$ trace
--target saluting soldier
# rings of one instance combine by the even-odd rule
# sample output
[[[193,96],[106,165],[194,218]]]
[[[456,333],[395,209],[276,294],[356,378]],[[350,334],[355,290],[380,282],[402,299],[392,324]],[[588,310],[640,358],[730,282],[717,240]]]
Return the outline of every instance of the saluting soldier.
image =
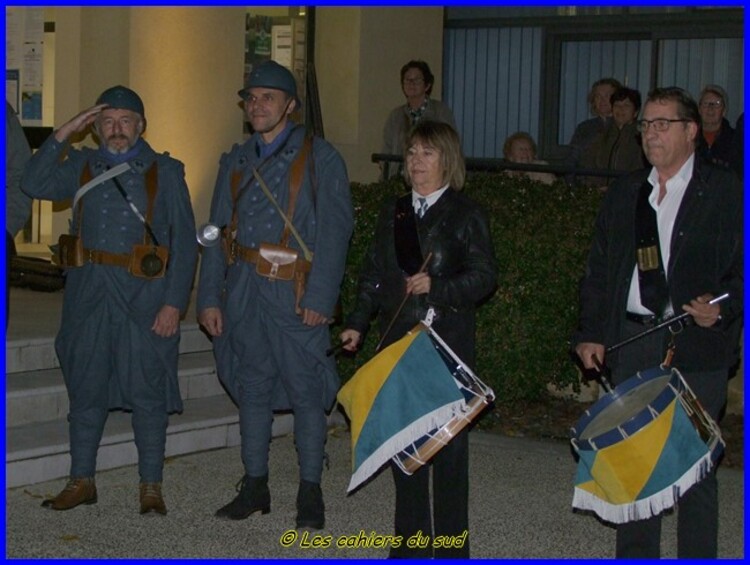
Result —
[[[140,512],[167,513],[161,490],[168,414],[183,411],[177,376],[180,317],[188,303],[197,257],[194,218],[182,163],[165,154],[156,153],[142,137],[146,124],[143,102],[136,92],[122,85],[104,90],[93,107],[84,110],[53,133],[31,159],[23,177],[22,188],[31,197],[56,201],[74,199],[71,233],[61,236],[58,259],[66,271],[62,321],[55,343],[70,401],[69,422],[71,462],[70,477],[63,491],[43,504],[57,511],[97,502],[95,476],[97,453],[109,409],[130,410],[138,456]],[[71,149],[68,139],[75,133],[85,132],[92,125],[100,144],[98,148]]]

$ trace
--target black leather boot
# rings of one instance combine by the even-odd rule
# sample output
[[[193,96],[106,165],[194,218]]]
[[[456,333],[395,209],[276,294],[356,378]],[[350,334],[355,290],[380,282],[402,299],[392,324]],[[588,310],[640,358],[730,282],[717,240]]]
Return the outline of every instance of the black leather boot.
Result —
[[[270,511],[270,492],[267,484],[269,476],[253,477],[246,475],[236,484],[238,495],[228,504],[216,511],[215,516],[222,519],[237,520],[245,519],[255,512],[259,511],[263,514],[268,514]]]
[[[325,509],[322,495],[322,491],[319,484],[303,480],[299,484],[297,499],[297,512],[296,525],[297,529],[308,528],[318,530],[323,528],[325,523]]]

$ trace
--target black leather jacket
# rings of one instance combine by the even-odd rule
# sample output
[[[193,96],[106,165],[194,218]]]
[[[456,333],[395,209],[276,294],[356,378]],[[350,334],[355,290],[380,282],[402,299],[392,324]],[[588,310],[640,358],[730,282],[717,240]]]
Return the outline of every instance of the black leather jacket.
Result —
[[[496,288],[497,268],[487,215],[475,202],[450,187],[428,210],[423,219],[417,220],[413,210],[411,193],[388,202],[381,209],[375,235],[361,270],[356,307],[349,317],[346,326],[362,333],[366,331],[373,316],[378,315],[380,335],[385,331],[405,296],[405,278],[419,271],[424,257],[431,253],[427,271],[432,279],[430,293],[409,297],[384,342],[384,346],[397,341],[424,317],[430,305],[437,311],[433,328],[464,362],[470,365],[474,363],[475,307]],[[408,235],[409,225],[416,227],[417,239]]]

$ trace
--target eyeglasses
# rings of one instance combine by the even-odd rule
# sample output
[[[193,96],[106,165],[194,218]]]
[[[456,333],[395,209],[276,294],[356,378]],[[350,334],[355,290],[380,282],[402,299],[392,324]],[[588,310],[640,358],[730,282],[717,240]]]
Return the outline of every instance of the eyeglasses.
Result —
[[[404,85],[405,84],[420,84],[424,82],[425,81],[421,78],[408,78],[403,80]]]
[[[671,123],[680,122],[686,122],[691,121],[686,119],[672,119],[659,118],[652,120],[640,120],[636,122],[638,132],[644,133],[648,130],[650,125],[656,132],[662,132],[667,131],[670,127]]]
[[[723,102],[721,100],[718,100],[714,101],[708,101],[702,102],[700,103],[700,107],[707,108],[720,108],[723,106]]]

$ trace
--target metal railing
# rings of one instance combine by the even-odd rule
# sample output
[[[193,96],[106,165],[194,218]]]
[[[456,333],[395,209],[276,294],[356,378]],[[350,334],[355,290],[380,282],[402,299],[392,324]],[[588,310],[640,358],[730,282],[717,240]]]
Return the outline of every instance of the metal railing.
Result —
[[[515,171],[542,172],[565,176],[585,176],[608,177],[617,177],[627,173],[629,171],[595,168],[583,168],[557,164],[550,164],[546,165],[515,163],[503,159],[491,158],[473,158],[465,158],[466,168],[468,172],[501,172],[507,170]],[[371,162],[384,164],[384,170],[386,174],[391,163],[403,163],[403,155],[372,153]]]

